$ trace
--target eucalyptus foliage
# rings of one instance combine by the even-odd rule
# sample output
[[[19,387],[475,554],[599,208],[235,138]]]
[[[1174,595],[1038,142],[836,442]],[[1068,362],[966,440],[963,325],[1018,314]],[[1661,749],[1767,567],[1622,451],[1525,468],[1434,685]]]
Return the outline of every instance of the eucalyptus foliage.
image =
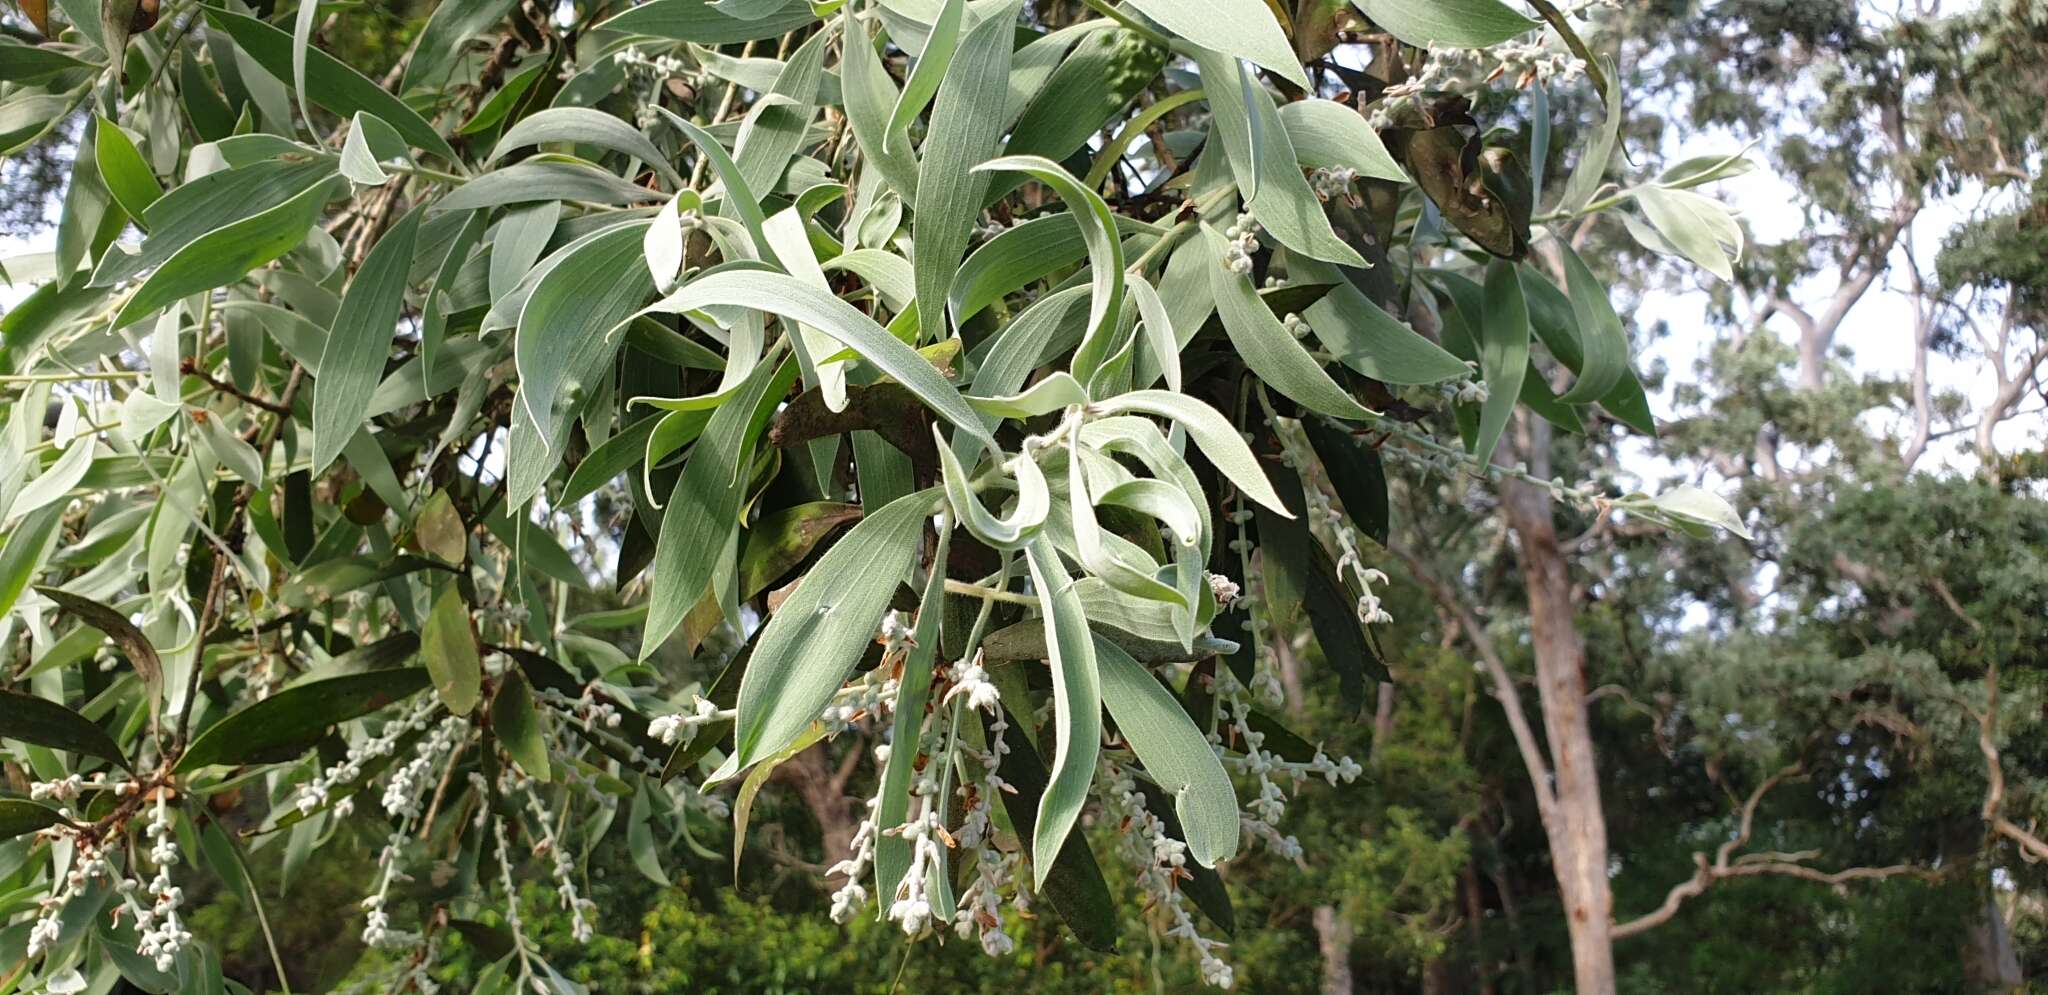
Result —
[[[728,813],[742,831],[770,770],[818,741],[853,731],[875,746],[869,811],[834,879],[836,916],[882,915],[912,938],[950,931],[1005,952],[1005,915],[1036,905],[1096,945],[1144,906],[1227,987],[1231,904],[1215,868],[1255,847],[1295,848],[1282,825],[1289,786],[1360,772],[1278,721],[1274,618],[1304,614],[1355,708],[1386,673],[1377,634],[1388,464],[1418,473],[1522,474],[1493,456],[1517,404],[1573,433],[1608,424],[1654,433],[1622,320],[1569,234],[1586,217],[1618,213],[1644,243],[1725,276],[1743,238],[1729,211],[1693,188],[1746,166],[1737,156],[1627,177],[1616,78],[1572,27],[1590,4],[1519,12],[1496,0],[1274,4],[1258,1],[656,0],[547,9],[500,0],[439,4],[396,66],[353,66],[323,50],[360,14],[341,5],[17,0],[30,30],[0,40],[0,149],[78,131],[55,252],[3,261],[23,299],[0,319],[0,529],[0,722],[10,790],[0,809],[0,990],[240,990],[181,920],[182,882],[207,874],[263,910],[248,858],[276,847],[288,871],[348,824],[389,837],[350,929],[393,954],[385,984],[426,990],[437,945],[453,932],[501,955],[481,989],[575,990],[522,934],[515,873],[536,858],[580,932],[589,929],[576,856],[620,822],[642,871],[659,879],[663,846]],[[1743,525],[1711,494],[1611,495],[1555,485],[1557,497],[1690,530]],[[1545,192],[1524,163],[1552,156],[1551,95],[1594,109],[1566,187]],[[1111,895],[1083,822],[1121,826],[1144,896]],[[1459,438],[1432,438],[1427,413],[1447,406]]]

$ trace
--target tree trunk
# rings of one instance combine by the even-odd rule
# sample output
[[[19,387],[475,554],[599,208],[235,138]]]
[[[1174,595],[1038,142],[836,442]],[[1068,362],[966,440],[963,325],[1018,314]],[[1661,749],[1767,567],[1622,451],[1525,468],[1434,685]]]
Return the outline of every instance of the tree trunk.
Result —
[[[1496,966],[1485,950],[1484,924],[1485,910],[1476,857],[1466,862],[1461,874],[1466,919],[1472,953],[1470,959],[1479,995],[1496,995]]]
[[[1354,981],[1349,961],[1349,956],[1353,935],[1353,926],[1333,905],[1317,906],[1312,915],[1323,963],[1321,995],[1353,995]]]
[[[1569,567],[1558,542],[1548,490],[1505,477],[1499,487],[1503,511],[1519,542],[1519,557],[1529,609],[1537,682],[1554,783],[1555,815],[1545,826],[1567,919],[1579,995],[1613,995],[1616,986],[1611,937],[1611,894],[1607,873],[1608,853],[1600,788],[1590,731],[1583,642],[1576,628]],[[1524,421],[1522,452],[1530,456],[1530,469],[1543,476],[1548,438],[1546,427]]]
[[[2025,981],[2011,936],[1997,902],[1996,893],[1988,889],[1976,921],[1967,932],[1963,958],[1965,980],[1969,991],[1984,993],[2015,993]]]

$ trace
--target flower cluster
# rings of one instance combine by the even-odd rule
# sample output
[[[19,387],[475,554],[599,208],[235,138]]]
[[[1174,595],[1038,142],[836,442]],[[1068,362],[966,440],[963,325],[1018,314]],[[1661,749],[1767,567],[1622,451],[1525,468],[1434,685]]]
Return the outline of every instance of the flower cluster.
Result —
[[[395,771],[387,781],[381,801],[383,809],[391,815],[408,820],[421,816],[427,788],[433,781],[434,774],[452,754],[468,730],[468,720],[458,716],[449,716],[442,719],[431,734],[419,747],[410,761]]]
[[[1163,911],[1170,921],[1165,935],[1186,941],[1197,953],[1204,982],[1225,990],[1234,986],[1234,969],[1216,953],[1226,944],[1201,935],[1188,908],[1188,901],[1178,885],[1187,877],[1187,846],[1167,833],[1165,822],[1149,810],[1131,772],[1124,766],[1105,756],[1098,781],[1106,809],[1127,827],[1119,837],[1120,850],[1137,871],[1137,882],[1153,907]]]
[[[1303,852],[1297,839],[1277,829],[1286,812],[1288,793],[1280,782],[1287,781],[1287,787],[1297,787],[1314,775],[1333,785],[1352,782],[1363,772],[1361,766],[1348,756],[1332,758],[1319,749],[1309,761],[1289,761],[1265,748],[1266,735],[1250,725],[1252,710],[1245,690],[1226,669],[1216,675],[1219,720],[1230,727],[1230,745],[1242,752],[1224,749],[1224,736],[1212,733],[1211,739],[1225,768],[1253,778],[1257,781],[1257,796],[1244,804],[1239,823],[1249,835],[1264,842],[1283,858],[1298,860]]]
[[[701,727],[710,723],[735,717],[736,710],[721,709],[714,703],[700,696],[694,696],[692,711],[688,713],[674,713],[657,717],[649,722],[649,734],[665,744],[678,745],[690,741]]]
[[[953,686],[944,694],[943,701],[950,704],[956,697],[964,698],[968,708],[1000,712],[1000,694],[983,667],[981,654],[977,651],[974,659],[963,667],[956,668],[952,676]]]
[[[1359,174],[1351,167],[1334,167],[1321,167],[1311,170],[1309,177],[1311,188],[1319,200],[1326,203],[1335,198],[1341,198],[1355,207],[1362,203],[1354,187]]]
[[[1260,226],[1252,213],[1247,211],[1239,214],[1232,225],[1225,230],[1224,235],[1230,240],[1225,250],[1223,262],[1225,266],[1233,272],[1243,275],[1250,275],[1253,270],[1253,257],[1259,248],[1258,237]]]
[[[956,839],[961,850],[972,852],[975,874],[958,899],[953,919],[956,934],[963,938],[976,934],[985,953],[993,957],[1008,955],[1015,949],[1015,940],[1003,929],[1001,888],[1005,882],[1013,878],[1022,855],[1002,852],[993,845],[993,805],[996,794],[1017,791],[997,774],[1003,756],[1010,751],[1003,737],[1009,725],[1000,708],[991,706],[994,716],[988,731],[989,750],[969,752],[985,773],[978,785],[963,785],[958,791],[964,801],[965,817]],[[1010,904],[1021,914],[1029,912],[1030,890],[1020,885],[1015,890]]]
[[[295,803],[301,815],[307,815],[328,804],[335,789],[349,785],[362,775],[367,764],[391,754],[404,737],[425,727],[438,707],[438,701],[426,699],[417,704],[397,720],[388,724],[376,735],[349,748],[342,760],[299,786]],[[346,816],[352,808],[351,799],[343,798],[334,805],[338,815]]]
[[[597,909],[593,900],[579,895],[574,876],[575,862],[556,835],[553,818],[530,781],[522,776],[516,776],[513,784],[525,794],[527,808],[534,816],[539,828],[539,836],[532,849],[535,856],[552,858],[551,871],[562,907],[570,911],[572,918],[571,933],[576,942],[583,943],[593,938],[595,931],[590,919]]]
[[[184,903],[183,891],[172,882],[169,870],[181,861],[165,797],[168,792],[159,789],[145,834],[152,842],[147,856],[158,871],[147,887],[147,894],[154,897],[149,906],[136,905],[137,953],[153,959],[158,971],[170,972],[177,956],[190,942],[193,935],[184,929],[177,911]]]

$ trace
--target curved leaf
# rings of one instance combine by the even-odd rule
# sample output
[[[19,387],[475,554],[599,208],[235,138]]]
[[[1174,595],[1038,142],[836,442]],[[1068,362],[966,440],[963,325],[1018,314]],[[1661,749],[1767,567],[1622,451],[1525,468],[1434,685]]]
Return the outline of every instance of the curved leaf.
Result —
[[[1096,405],[1106,414],[1137,412],[1167,418],[1184,428],[1209,461],[1250,499],[1288,518],[1293,516],[1281,503],[1245,440],[1224,417],[1199,399],[1172,392],[1148,390],[1132,392],[1106,399]]]
[[[1204,733],[1196,727],[1173,694],[1119,646],[1098,636],[1093,640],[1104,702],[1121,735],[1127,740],[1145,768],[1171,796],[1193,860],[1207,868],[1236,855],[1239,843],[1239,811],[1234,788]]]
[[[979,418],[954,387],[923,356],[838,297],[786,274],[756,271],[728,270],[706,274],[649,309],[680,313],[718,306],[741,307],[772,313],[822,331],[913,392],[928,408],[993,449],[996,445]]]
[[[992,157],[998,148],[1005,123],[1002,113],[1007,92],[1015,24],[1021,0],[1005,0],[967,32],[946,72],[931,115],[914,203],[918,235],[914,264],[919,314],[931,338],[943,336],[946,297],[968,244],[991,177],[972,168]]]
[[[1042,535],[1026,548],[1027,564],[1039,601],[1053,681],[1056,744],[1050,783],[1040,799],[1030,844],[1035,885],[1042,888],[1084,806],[1094,777],[1102,727],[1100,687],[1095,649],[1080,602],[1050,540]]]
[[[485,162],[495,162],[514,150],[525,146],[555,143],[590,144],[634,158],[653,168],[677,190],[688,184],[652,143],[635,128],[611,114],[582,107],[556,107],[537,111],[519,120],[501,136]]]

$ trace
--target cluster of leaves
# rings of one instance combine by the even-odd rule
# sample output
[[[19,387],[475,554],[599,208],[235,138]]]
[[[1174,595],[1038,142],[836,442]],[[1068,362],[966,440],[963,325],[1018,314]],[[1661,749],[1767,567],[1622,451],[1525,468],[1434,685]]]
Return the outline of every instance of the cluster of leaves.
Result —
[[[367,942],[396,949],[394,984],[421,984],[443,935],[493,932],[475,919],[495,888],[505,909],[494,983],[572,989],[521,933],[513,838],[552,861],[559,900],[584,923],[569,847],[623,819],[638,862],[726,804],[693,786],[740,779],[738,825],[772,769],[817,740],[854,726],[882,738],[869,841],[881,907],[915,936],[933,921],[991,930],[955,893],[978,870],[1012,893],[1040,893],[1083,943],[1114,942],[1114,904],[1077,822],[1122,797],[1161,841],[1142,874],[1228,929],[1229,901],[1211,868],[1272,825],[1242,811],[1230,770],[1329,774],[1341,768],[1256,705],[1275,618],[1305,618],[1354,707],[1382,679],[1366,541],[1386,538],[1385,452],[1418,467],[1487,474],[1517,404],[1571,432],[1600,417],[1653,432],[1620,317],[1555,224],[1623,209],[1643,239],[1721,272],[1742,240],[1726,209],[1692,190],[1740,161],[1706,159],[1628,188],[1607,187],[1622,103],[1607,81],[1605,120],[1563,192],[1548,200],[1520,162],[1548,160],[1547,113],[1524,136],[1486,133],[1468,92],[1407,92],[1403,58],[1343,72],[1333,50],[1372,20],[1409,54],[1538,38],[1585,53],[1563,16],[1530,21],[1495,0],[1310,5],[1285,23],[1259,0],[1090,2],[1097,18],[1015,0],[663,0],[542,20],[506,0],[438,5],[403,61],[377,81],[321,49],[321,7],[63,0],[19,5],[44,41],[1,40],[0,147],[11,154],[83,113],[54,252],[6,262],[8,278],[37,288],[0,320],[0,516],[10,780],[29,797],[0,800],[0,985],[220,990],[218,959],[181,931],[168,881],[181,852],[253,898],[244,849],[278,846],[299,863],[380,786],[385,847],[365,906]],[[1685,491],[1588,502],[1686,528],[1740,523],[1714,498]],[[387,909],[387,892],[429,859],[446,865],[417,910]],[[1416,421],[1450,403],[1463,446],[1433,440]],[[153,909],[149,958],[118,911]],[[948,853],[973,824],[976,860]]]

